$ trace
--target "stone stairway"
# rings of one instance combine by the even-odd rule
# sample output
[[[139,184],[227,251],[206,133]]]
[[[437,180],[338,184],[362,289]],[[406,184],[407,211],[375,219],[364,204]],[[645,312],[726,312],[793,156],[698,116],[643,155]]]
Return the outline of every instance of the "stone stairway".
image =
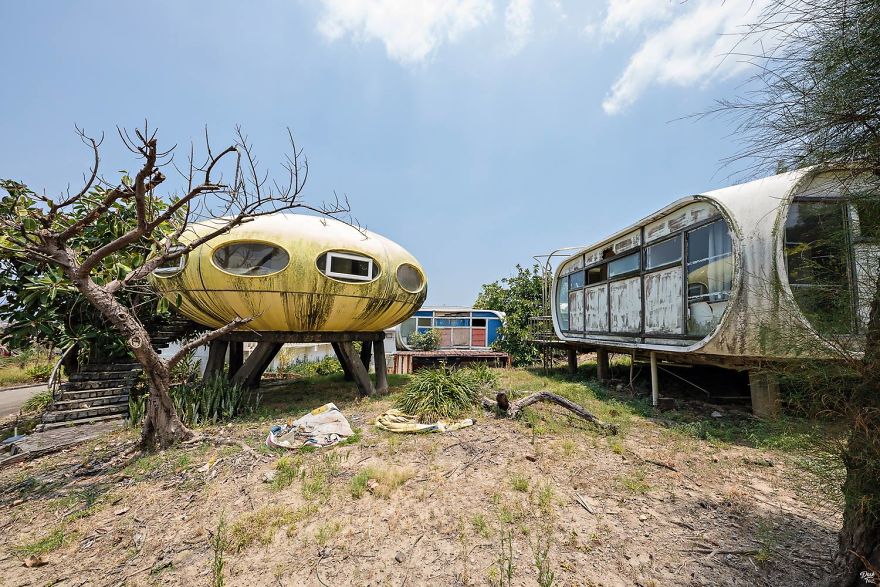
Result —
[[[141,365],[128,357],[114,362],[90,363],[80,367],[79,372],[70,376],[68,381],[62,384],[52,403],[43,415],[42,422],[37,427],[38,431],[79,424],[92,423],[128,417],[129,396],[142,372]],[[178,316],[164,322],[148,326],[154,348],[159,351],[187,335],[205,328]]]

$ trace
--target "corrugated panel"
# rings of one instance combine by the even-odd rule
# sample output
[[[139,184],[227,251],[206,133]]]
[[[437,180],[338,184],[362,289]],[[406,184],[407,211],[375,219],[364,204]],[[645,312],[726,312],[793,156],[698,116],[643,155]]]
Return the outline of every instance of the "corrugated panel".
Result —
[[[701,201],[690,204],[679,209],[650,224],[646,225],[645,230],[645,242],[648,243],[668,235],[676,231],[707,219],[718,214],[717,208],[709,202],[705,201]]]
[[[597,285],[586,289],[586,311],[585,326],[587,331],[608,331],[608,284]]]
[[[570,328],[572,331],[581,332],[584,330],[584,290],[578,290],[569,293],[569,310]]]
[[[641,328],[641,281],[638,277],[610,283],[611,323],[611,332],[639,332]]]
[[[486,342],[486,328],[473,328],[472,331],[472,346],[477,347],[484,347],[488,346]]]
[[[645,275],[645,331],[649,334],[683,334],[682,314],[683,292],[683,281],[682,268],[679,266]]]

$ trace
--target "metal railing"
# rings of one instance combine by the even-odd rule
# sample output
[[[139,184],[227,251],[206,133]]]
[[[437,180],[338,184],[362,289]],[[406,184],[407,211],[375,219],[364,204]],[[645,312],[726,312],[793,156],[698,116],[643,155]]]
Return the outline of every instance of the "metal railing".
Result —
[[[549,342],[558,340],[555,332],[553,328],[552,320],[552,316],[534,316],[529,318],[529,339],[536,341],[544,341]]]

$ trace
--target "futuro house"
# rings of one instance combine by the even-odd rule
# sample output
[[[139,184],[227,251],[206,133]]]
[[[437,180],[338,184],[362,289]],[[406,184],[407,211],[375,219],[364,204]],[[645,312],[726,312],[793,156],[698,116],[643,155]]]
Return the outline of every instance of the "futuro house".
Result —
[[[407,319],[421,306],[427,296],[427,282],[423,268],[407,250],[387,238],[331,218],[284,213],[259,217],[240,225],[196,248],[188,254],[154,271],[151,281],[182,314],[196,322],[214,328],[220,327],[239,317],[254,317],[245,328],[258,331],[305,332],[380,332]],[[218,220],[192,224],[180,241],[186,243],[216,227]]]

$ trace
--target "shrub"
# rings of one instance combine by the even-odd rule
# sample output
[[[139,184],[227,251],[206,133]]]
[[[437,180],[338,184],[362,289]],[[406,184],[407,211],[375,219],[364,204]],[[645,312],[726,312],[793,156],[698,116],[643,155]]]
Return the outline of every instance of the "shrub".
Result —
[[[407,343],[412,349],[422,351],[428,351],[437,350],[440,346],[440,332],[436,329],[431,329],[422,333],[414,332],[408,336]]]
[[[305,361],[286,364],[279,369],[279,373],[286,374],[295,374],[305,377],[324,376],[336,374],[343,372],[342,366],[336,358],[331,356],[327,356],[320,360],[316,361]]]
[[[178,415],[185,425],[190,426],[205,424],[214,424],[252,413],[258,408],[261,398],[260,392],[255,390],[247,390],[236,384],[231,383],[224,377],[217,377],[203,381],[186,383],[172,387],[170,393]],[[148,394],[133,396],[129,400],[130,422],[136,426],[144,416]]]
[[[52,394],[50,390],[45,390],[34,395],[27,400],[23,405],[21,409],[22,413],[30,413],[43,412],[49,405],[52,401]]]
[[[469,368],[456,370],[443,367],[438,369],[417,371],[410,379],[396,405],[400,410],[418,417],[422,422],[431,422],[441,419],[453,418],[471,407],[479,400],[481,388],[486,384],[484,372]]]
[[[47,363],[35,363],[26,368],[26,374],[32,381],[41,382],[47,381],[51,375],[54,365]]]

